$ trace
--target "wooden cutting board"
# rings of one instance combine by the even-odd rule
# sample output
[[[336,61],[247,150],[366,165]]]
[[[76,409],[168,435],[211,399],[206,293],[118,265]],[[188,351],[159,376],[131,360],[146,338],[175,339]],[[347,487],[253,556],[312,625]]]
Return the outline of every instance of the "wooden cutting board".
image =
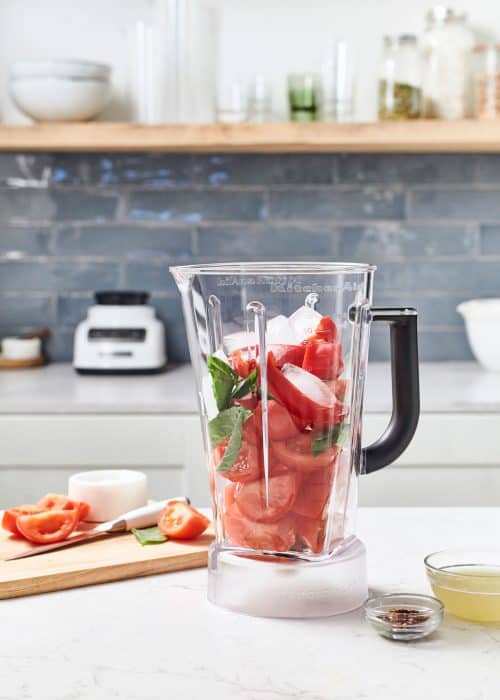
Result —
[[[111,535],[78,545],[40,555],[12,561],[3,561],[7,557],[33,546],[24,541],[12,537],[0,529],[0,600],[143,576],[208,566],[207,550],[213,538],[212,534],[204,534],[198,539],[183,543],[171,540],[161,544],[141,546],[131,533]]]

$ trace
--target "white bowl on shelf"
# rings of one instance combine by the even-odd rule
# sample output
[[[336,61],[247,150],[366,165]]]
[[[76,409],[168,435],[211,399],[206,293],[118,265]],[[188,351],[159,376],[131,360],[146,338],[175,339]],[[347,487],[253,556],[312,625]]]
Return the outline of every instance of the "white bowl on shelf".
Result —
[[[488,299],[476,299],[464,302],[457,306],[457,310],[464,318],[467,335],[471,349],[476,359],[485,369],[496,372],[500,372],[500,298],[490,298]]]
[[[18,61],[11,66],[9,84],[11,97],[21,111],[36,121],[86,121],[94,118],[105,108],[110,96],[110,66],[82,61],[64,60],[45,60],[43,61]]]

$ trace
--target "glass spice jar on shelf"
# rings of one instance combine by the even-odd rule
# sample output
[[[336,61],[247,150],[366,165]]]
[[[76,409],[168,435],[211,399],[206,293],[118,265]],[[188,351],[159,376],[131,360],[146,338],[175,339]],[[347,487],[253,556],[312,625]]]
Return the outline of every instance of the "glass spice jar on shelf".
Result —
[[[474,50],[475,56],[475,116],[479,119],[495,119],[500,118],[500,45],[490,44],[476,46]]]
[[[384,37],[381,71],[379,83],[378,108],[378,115],[380,120],[407,120],[421,117],[420,59],[416,35],[405,34],[398,37]]]

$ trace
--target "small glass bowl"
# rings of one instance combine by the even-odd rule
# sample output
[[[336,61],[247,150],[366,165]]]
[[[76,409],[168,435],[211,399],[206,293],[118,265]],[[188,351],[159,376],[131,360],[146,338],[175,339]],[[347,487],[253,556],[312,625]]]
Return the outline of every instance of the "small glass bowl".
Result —
[[[366,619],[378,633],[387,638],[398,641],[410,641],[420,639],[429,635],[436,630],[442,620],[444,607],[440,600],[431,596],[416,594],[397,593],[399,594],[389,594],[371,598],[367,600],[364,607]]]
[[[427,575],[434,593],[441,599],[449,612],[463,619],[485,623],[500,623],[500,550],[460,549],[451,549],[428,555],[424,560]]]

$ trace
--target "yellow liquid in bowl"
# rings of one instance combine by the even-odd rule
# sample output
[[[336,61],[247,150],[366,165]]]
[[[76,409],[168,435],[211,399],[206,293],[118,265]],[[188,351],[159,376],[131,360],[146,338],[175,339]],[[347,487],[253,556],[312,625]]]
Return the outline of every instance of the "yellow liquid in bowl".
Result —
[[[476,622],[500,622],[500,568],[476,566],[451,566],[438,571],[428,572],[434,595],[441,600],[449,611],[458,617]]]

